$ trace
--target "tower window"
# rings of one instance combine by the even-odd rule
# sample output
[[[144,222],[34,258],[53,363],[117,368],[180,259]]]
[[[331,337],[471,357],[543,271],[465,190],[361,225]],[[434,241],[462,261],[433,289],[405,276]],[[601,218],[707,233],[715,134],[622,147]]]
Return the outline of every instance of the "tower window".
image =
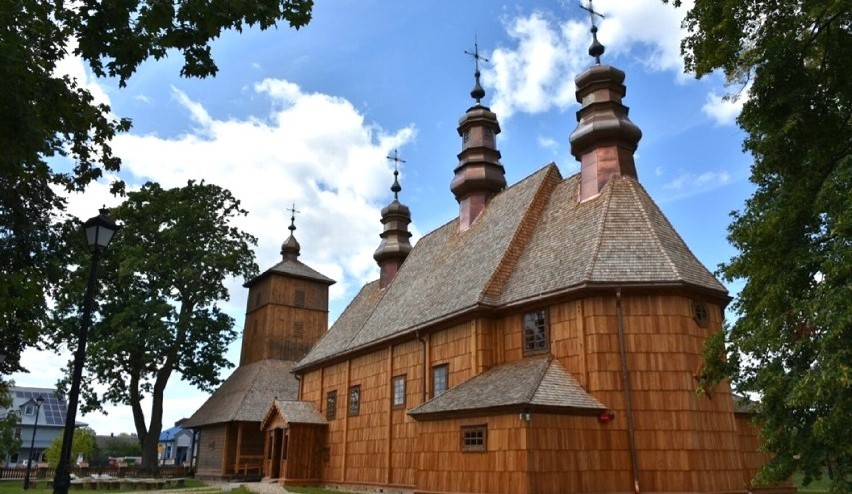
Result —
[[[447,391],[448,387],[448,364],[443,364],[433,367],[433,378],[432,385],[433,391],[432,398],[436,397]]]
[[[360,385],[350,387],[349,392],[348,412],[349,416],[355,416],[359,415],[360,411]]]
[[[332,420],[336,418],[336,411],[337,403],[336,405],[337,397],[337,390],[327,392],[326,409],[326,420]]]
[[[693,301],[693,315],[695,320],[699,327],[704,328],[708,327],[709,321],[709,312],[707,306],[703,302],[697,301]]]
[[[467,145],[469,143],[470,137],[470,130],[465,130],[462,135],[463,141],[463,145]]]
[[[297,307],[304,307],[305,305],[305,291],[303,290],[295,290],[294,299],[294,305]]]
[[[301,321],[295,321],[294,323],[294,327],[293,336],[299,338],[303,337],[304,333],[304,323]]]
[[[549,350],[549,342],[547,314],[545,310],[541,310],[523,314],[523,353],[526,355],[540,353]]]
[[[490,144],[493,146],[495,143],[495,137],[494,133],[492,129],[487,127],[483,129],[483,139],[486,144]]]

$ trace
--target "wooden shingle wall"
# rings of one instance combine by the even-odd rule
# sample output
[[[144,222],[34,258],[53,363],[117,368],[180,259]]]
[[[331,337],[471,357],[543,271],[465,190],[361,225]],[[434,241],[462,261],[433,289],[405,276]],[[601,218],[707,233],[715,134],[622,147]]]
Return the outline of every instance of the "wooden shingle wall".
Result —
[[[275,275],[271,275],[252,286],[249,290],[240,365],[244,365],[267,358],[275,358],[285,360],[297,360],[304,356],[314,343],[320,338],[327,328],[327,315],[328,303],[327,286],[321,283],[301,279]]]
[[[419,422],[420,430],[417,441],[416,484],[419,490],[437,492],[504,493],[530,494],[529,476],[526,472],[529,463],[525,448],[528,438],[528,429],[515,413],[499,416]],[[461,452],[461,426],[476,425],[487,424],[487,452]]]
[[[716,304],[705,302],[711,316],[706,328],[699,327],[693,315],[692,298],[677,294],[628,293],[622,297],[622,318],[630,381],[640,488],[649,491],[686,491],[709,492],[734,490],[742,487],[738,438],[729,386],[722,384],[713,389],[710,397],[696,395],[695,375],[702,364],[703,343],[711,333],[721,329],[721,308]],[[583,383],[588,391],[615,412],[615,420],[607,426],[627,438],[626,404],[622,377],[616,298],[614,294],[590,297],[552,307],[550,312],[554,352],[561,363]],[[626,445],[620,440],[617,449]],[[622,464],[629,470],[629,462]]]

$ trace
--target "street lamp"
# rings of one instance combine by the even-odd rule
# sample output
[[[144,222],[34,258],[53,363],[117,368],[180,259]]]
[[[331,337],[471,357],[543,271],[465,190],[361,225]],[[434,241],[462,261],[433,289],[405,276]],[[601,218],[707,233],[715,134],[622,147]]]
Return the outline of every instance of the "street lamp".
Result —
[[[102,208],[99,215],[91,218],[83,224],[88,249],[92,252],[92,257],[88,283],[84,301],[84,306],[78,338],[78,345],[74,358],[71,387],[69,391],[66,418],[60,455],[54,479],[53,488],[54,494],[67,494],[70,487],[70,460],[82,374],[82,370],[85,358],[87,334],[91,324],[91,317],[97,274],[97,267],[101,251],[107,247],[119,226],[109,217],[107,208]]]
[[[38,423],[40,409],[44,402],[44,398],[40,395],[35,399],[37,406],[35,413],[35,419],[29,452],[29,460],[27,463],[27,467],[23,485],[23,489],[29,489],[30,481],[31,465],[33,461],[34,445]]]

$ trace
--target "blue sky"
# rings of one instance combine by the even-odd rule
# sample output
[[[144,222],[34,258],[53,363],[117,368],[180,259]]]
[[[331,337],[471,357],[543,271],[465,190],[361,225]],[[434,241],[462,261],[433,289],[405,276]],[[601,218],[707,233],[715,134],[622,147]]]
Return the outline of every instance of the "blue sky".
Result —
[[[279,247],[286,238],[290,204],[297,205],[296,236],[302,247],[301,260],[339,282],[331,290],[331,319],[336,318],[362,284],[379,276],[372,254],[379,243],[380,209],[391,200],[392,165],[385,157],[397,148],[402,159],[400,200],[412,209],[414,240],[452,219],[459,210],[449,187],[461,142],[456,130],[458,119],[472,103],[473,60],[463,52],[473,50],[475,34],[482,54],[490,60],[482,66],[485,103],[497,113],[502,129],[497,141],[510,185],[554,160],[566,178],[580,169],[569,151],[568,136],[576,125],[573,78],[594,61],[586,54],[590,40],[588,15],[573,1],[531,1],[512,4],[494,0],[395,2],[387,0],[330,0],[316,3],[312,23],[298,31],[283,26],[276,30],[227,33],[212,44],[220,74],[205,80],[180,79],[180,56],[143,64],[124,89],[112,80],[93,80],[79,59],[69,58],[61,67],[87,85],[99,99],[110,103],[116,115],[133,119],[133,129],[113,142],[114,151],[125,161],[120,176],[133,188],[151,179],[171,188],[199,178],[229,188],[251,213],[237,225],[258,237],[257,260],[262,270],[280,260]],[[735,253],[725,239],[730,210],[741,209],[752,188],[747,180],[750,157],[740,152],[743,135],[734,122],[739,106],[720,97],[739,88],[727,88],[718,74],[698,81],[683,72],[679,49],[683,12],[657,0],[596,0],[593,6],[607,17],[600,22],[599,40],[607,47],[602,62],[625,70],[630,117],[644,132],[636,154],[639,179],[699,259],[712,271]],[[192,414],[207,396],[172,376],[166,396],[164,426]],[[13,376],[19,385],[52,386],[59,377],[62,360],[28,350],[23,362],[33,373]],[[86,219],[102,204],[115,205],[121,201],[107,194],[108,180],[69,200],[70,213]],[[81,417],[102,434],[134,431],[127,406]],[[231,280],[231,300],[224,305],[241,331],[246,297],[241,280]],[[240,343],[237,339],[228,355],[236,364]]]

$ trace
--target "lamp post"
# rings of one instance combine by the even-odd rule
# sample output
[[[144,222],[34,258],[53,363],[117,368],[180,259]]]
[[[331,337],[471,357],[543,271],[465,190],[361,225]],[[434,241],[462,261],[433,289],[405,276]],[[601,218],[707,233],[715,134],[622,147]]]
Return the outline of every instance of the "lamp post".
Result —
[[[82,370],[85,358],[87,336],[91,323],[91,317],[97,274],[97,267],[101,251],[107,247],[114,234],[120,227],[109,217],[107,208],[102,208],[99,215],[91,218],[85,222],[83,226],[88,247],[92,253],[92,257],[78,340],[78,345],[74,357],[71,386],[68,397],[67,411],[61,450],[53,485],[53,494],[67,494],[70,487],[70,460],[82,374]]]
[[[23,485],[23,489],[29,489],[30,481],[31,465],[33,461],[34,445],[38,423],[40,409],[44,402],[43,396],[39,396],[35,399],[37,406],[35,413],[35,419],[29,452],[29,461],[27,462],[27,466]]]

